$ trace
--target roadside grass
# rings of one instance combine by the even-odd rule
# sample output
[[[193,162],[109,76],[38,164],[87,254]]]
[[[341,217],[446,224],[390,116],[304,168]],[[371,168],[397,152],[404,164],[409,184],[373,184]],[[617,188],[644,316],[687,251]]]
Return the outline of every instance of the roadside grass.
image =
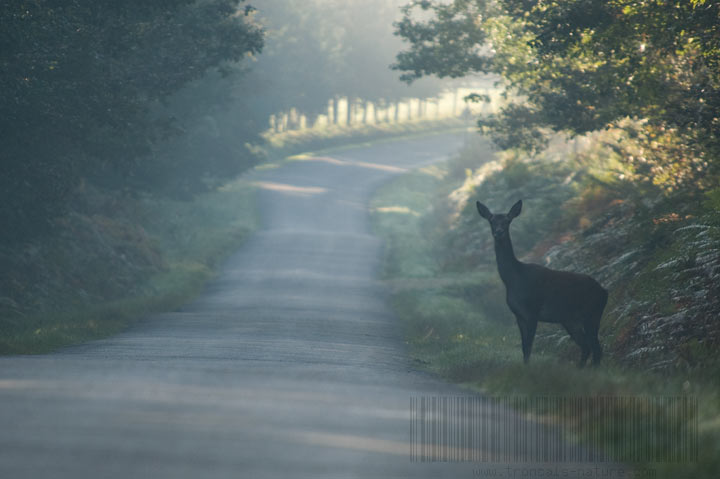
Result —
[[[493,396],[584,398],[618,398],[594,410],[585,410],[583,418],[567,418],[551,410],[534,419],[560,426],[579,442],[604,451],[621,462],[654,470],[658,477],[715,477],[720,468],[720,386],[717,367],[680,368],[671,372],[646,370],[644,362],[633,365],[614,358],[612,345],[628,321],[619,311],[628,291],[641,290],[643,302],[663,293],[664,280],[652,277],[657,266],[678,251],[680,239],[664,243],[657,256],[645,268],[627,270],[627,276],[618,281],[607,311],[617,310],[607,319],[602,332],[607,351],[600,368],[579,370],[574,364],[580,351],[558,325],[540,323],[530,365],[523,365],[518,329],[505,303],[505,290],[497,275],[489,230],[474,210],[474,200],[457,212],[452,207],[462,195],[493,200],[495,208],[509,207],[520,193],[531,197],[523,218],[525,225],[518,222],[515,238],[532,238],[515,249],[532,260],[544,255],[567,227],[592,221],[592,209],[598,193],[588,194],[595,187],[594,183],[567,181],[571,177],[561,164],[547,164],[531,169],[512,158],[497,158],[484,145],[473,146],[452,161],[404,174],[379,189],[371,203],[374,230],[385,241],[384,280],[391,291],[392,306],[403,326],[411,357],[422,368],[466,387]],[[666,398],[697,398],[698,461],[672,463],[643,460],[638,451],[674,451],[679,445],[676,434],[692,416],[679,417]],[[657,437],[643,436],[628,447],[624,437],[637,425],[655,424]],[[652,413],[623,398],[634,398],[654,402]],[[485,172],[484,180],[463,191],[471,176]],[[564,203],[571,207],[554,211],[546,205]],[[591,267],[600,268],[593,258],[587,258]],[[594,424],[593,436],[588,435],[587,425]],[[497,164],[482,164],[482,157]],[[637,237],[636,242],[647,241],[647,237]],[[704,350],[698,354],[718,356]],[[459,235],[467,244],[456,242]]]
[[[444,132],[468,128],[467,121],[459,118],[443,118],[441,119],[424,119],[391,123],[382,123],[362,125],[334,125],[275,133],[269,132],[265,136],[270,157],[281,158],[309,151],[328,151],[337,147],[346,149],[348,145],[359,146],[366,144],[374,144],[384,139],[392,140],[401,137],[409,137],[430,132]]]
[[[436,250],[442,226],[436,224],[442,215],[435,202],[438,192],[447,187],[449,162],[423,168],[407,173],[380,188],[371,202],[371,207],[374,231],[385,240],[384,279],[393,293],[392,303],[403,325],[413,359],[425,365],[430,370],[457,381],[470,380],[480,365],[487,361],[495,363],[512,357],[515,345],[519,343],[504,311],[491,297],[500,291],[498,282],[490,272],[470,272],[442,273]],[[476,307],[477,303],[486,299],[501,317],[488,317],[488,311]],[[499,340],[503,351],[497,350],[494,340]]]
[[[210,192],[197,195],[191,201],[175,200],[157,196],[125,197],[96,189],[89,185],[79,198],[77,207],[65,217],[59,218],[55,235],[37,241],[20,249],[0,248],[0,354],[35,354],[49,352],[64,346],[109,336],[124,330],[150,313],[175,310],[198,295],[226,257],[237,249],[256,228],[255,188],[248,176],[244,175]],[[419,135],[433,134],[459,130],[466,123],[457,119],[443,119],[363,126],[339,127],[288,132],[278,135],[270,135],[263,155],[266,159],[256,169],[273,168],[286,161],[303,157],[303,152],[324,153]]]
[[[112,217],[89,213],[81,224],[95,233],[102,227],[102,237],[84,241],[80,246],[93,261],[79,266],[82,251],[77,251],[74,236],[36,247],[46,250],[38,254],[52,264],[45,265],[47,271],[61,271],[54,283],[76,281],[77,285],[48,284],[47,289],[53,288],[44,307],[58,309],[26,314],[3,314],[0,324],[0,354],[30,354],[48,352],[62,346],[104,337],[117,333],[149,313],[176,309],[197,295],[225,257],[237,248],[257,224],[254,203],[254,188],[246,180],[239,179],[212,192],[200,195],[192,202],[158,198],[143,198],[129,201]],[[133,222],[133,228],[139,228],[143,235],[128,236],[126,222]],[[139,250],[145,253],[144,257],[134,258]],[[97,291],[90,290],[97,285]]]

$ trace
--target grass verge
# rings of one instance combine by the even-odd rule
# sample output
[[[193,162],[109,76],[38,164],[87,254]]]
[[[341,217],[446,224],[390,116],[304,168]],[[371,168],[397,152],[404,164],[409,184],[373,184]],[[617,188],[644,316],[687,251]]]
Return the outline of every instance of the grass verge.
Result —
[[[198,294],[215,269],[229,253],[236,249],[256,225],[253,186],[241,178],[211,193],[200,195],[192,202],[157,198],[126,198],[121,201],[96,191],[92,195],[97,204],[92,209],[74,213],[59,227],[60,231],[51,241],[40,241],[26,247],[25,255],[14,263],[15,282],[21,290],[15,296],[30,304],[29,311],[20,310],[15,300],[5,306],[0,322],[0,354],[42,353],[67,345],[104,337],[121,331],[148,313],[175,309]],[[111,212],[102,203],[113,206]]]
[[[269,157],[282,158],[310,151],[316,152],[320,151],[329,152],[336,148],[344,149],[350,146],[361,146],[365,144],[373,144],[386,139],[391,140],[399,138],[411,137],[429,132],[445,132],[467,128],[467,121],[457,118],[445,118],[445,119],[409,121],[394,123],[383,123],[363,125],[336,125],[300,130],[291,130],[286,132],[274,134],[270,133],[265,136],[270,153]]]

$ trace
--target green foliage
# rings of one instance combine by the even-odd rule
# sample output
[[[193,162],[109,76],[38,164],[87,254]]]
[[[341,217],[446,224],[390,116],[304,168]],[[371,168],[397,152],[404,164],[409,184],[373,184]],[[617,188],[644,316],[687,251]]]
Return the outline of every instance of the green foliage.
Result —
[[[711,190],[706,193],[706,198],[707,198],[705,203],[707,208],[712,211],[720,212],[720,187]]]
[[[474,72],[487,72],[490,66],[487,56],[477,48],[487,41],[486,33],[477,27],[478,21],[484,12],[484,2],[476,2],[465,0],[459,0],[448,4],[423,0],[414,0],[402,9],[404,17],[395,24],[397,34],[410,42],[410,50],[399,53],[393,68],[405,72],[400,76],[404,81],[412,82],[427,75],[436,74],[442,77],[458,78]],[[418,9],[426,19],[429,13],[434,17],[426,21],[415,21],[412,16]]]
[[[643,2],[588,0],[550,1],[505,0],[496,2],[480,0],[455,0],[451,2],[415,1],[405,11],[405,18],[398,24],[397,33],[410,43],[409,49],[399,55],[396,68],[404,72],[403,78],[411,79],[426,75],[457,76],[481,72],[499,75],[515,99],[495,116],[480,123],[501,148],[515,147],[534,152],[544,147],[544,132],[561,131],[575,135],[603,129],[629,118],[646,120],[650,133],[668,140],[670,144],[650,139],[643,144],[660,155],[641,155],[663,169],[665,179],[694,171],[685,188],[709,168],[717,175],[716,165],[707,162],[720,151],[720,53],[720,5],[716,2]]]
[[[122,187],[133,186],[127,178],[144,176],[138,165],[151,160],[154,145],[173,132],[172,119],[162,113],[161,102],[207,72],[260,51],[264,35],[238,9],[236,0],[169,0],[160,2],[126,1],[59,1],[36,0],[28,2],[3,2],[0,6],[0,61],[3,71],[0,81],[0,109],[3,113],[0,123],[0,150],[4,171],[0,179],[0,217],[4,225],[1,241],[22,239],[35,233],[64,207],[69,196],[83,177],[106,178],[111,174]]]

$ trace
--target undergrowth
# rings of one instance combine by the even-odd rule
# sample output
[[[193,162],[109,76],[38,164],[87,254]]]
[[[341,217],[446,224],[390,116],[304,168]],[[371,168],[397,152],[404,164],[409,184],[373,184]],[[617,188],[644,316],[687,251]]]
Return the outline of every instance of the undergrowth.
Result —
[[[3,296],[0,300],[0,353],[36,353],[50,351],[61,346],[106,336],[122,330],[147,313],[175,309],[196,295],[213,273],[214,267],[256,227],[252,186],[244,180],[237,180],[211,193],[199,195],[192,202],[153,197],[122,198],[97,190],[85,191],[72,213],[58,219],[53,236],[25,245],[23,249],[2,251],[0,258],[3,267],[2,286]]]

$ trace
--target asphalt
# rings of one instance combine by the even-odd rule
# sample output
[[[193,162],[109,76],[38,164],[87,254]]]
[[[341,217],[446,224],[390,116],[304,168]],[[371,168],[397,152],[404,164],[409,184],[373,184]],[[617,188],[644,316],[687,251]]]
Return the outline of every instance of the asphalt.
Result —
[[[412,397],[468,395],[422,372],[408,359],[401,332],[387,302],[388,293],[379,278],[383,243],[370,233],[368,201],[378,186],[409,169],[447,158],[461,147],[461,135],[438,135],[347,150],[327,157],[288,162],[277,168],[255,173],[262,227],[232,256],[201,296],[178,311],[152,315],[124,334],[39,356],[0,357],[0,478],[406,478],[477,477],[479,467],[505,469],[505,464],[520,464],[511,457],[492,466],[485,462],[422,462],[411,456],[411,446],[430,442],[427,434],[421,442],[411,427]],[[500,406],[488,415],[476,410],[460,419],[502,424],[518,418]],[[513,431],[497,429],[490,442],[512,439]]]

